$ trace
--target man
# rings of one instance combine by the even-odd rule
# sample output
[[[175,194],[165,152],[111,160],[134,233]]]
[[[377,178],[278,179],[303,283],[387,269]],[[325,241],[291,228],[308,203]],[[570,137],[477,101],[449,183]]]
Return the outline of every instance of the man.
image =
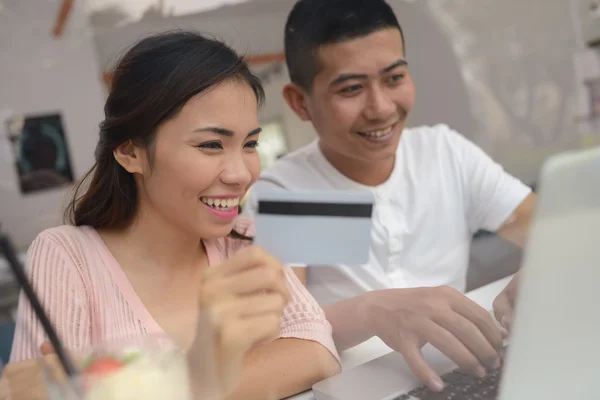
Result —
[[[536,198],[529,188],[507,174],[480,149],[445,125],[406,129],[405,124],[415,98],[415,91],[405,56],[403,32],[391,8],[382,0],[299,0],[291,11],[285,29],[285,52],[291,83],[285,86],[283,94],[288,104],[301,119],[312,123],[318,135],[317,141],[281,159],[262,175],[252,193],[268,188],[295,190],[361,190],[373,192],[375,200],[370,260],[368,265],[297,268],[297,274],[323,306],[332,325],[338,350],[343,350],[376,335],[392,348],[400,352],[417,376],[432,389],[441,390],[443,385],[439,377],[423,360],[420,350],[428,341],[462,367],[480,375],[499,365],[502,342],[508,331],[497,325],[486,311],[463,295],[472,233],[486,228],[522,247]],[[513,280],[494,302],[495,316],[505,328],[509,329],[518,277]],[[255,213],[256,199],[252,196],[245,211]]]

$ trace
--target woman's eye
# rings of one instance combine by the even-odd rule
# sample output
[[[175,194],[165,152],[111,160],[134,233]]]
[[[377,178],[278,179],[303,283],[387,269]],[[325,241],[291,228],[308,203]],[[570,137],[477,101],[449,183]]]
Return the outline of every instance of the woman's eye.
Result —
[[[259,146],[259,142],[257,141],[250,141],[246,143],[245,146],[247,148],[255,149],[256,148]]]
[[[198,148],[209,149],[223,149],[223,147],[221,143],[219,142],[208,142],[206,143],[202,143],[197,146]]]

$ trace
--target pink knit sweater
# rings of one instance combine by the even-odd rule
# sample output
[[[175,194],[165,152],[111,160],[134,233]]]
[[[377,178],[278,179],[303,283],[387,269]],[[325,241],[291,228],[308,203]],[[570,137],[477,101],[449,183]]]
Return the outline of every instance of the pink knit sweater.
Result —
[[[28,250],[28,274],[34,287],[56,328],[58,335],[69,350],[80,350],[96,343],[141,335],[165,335],[164,331],[145,308],[125,274],[96,231],[89,227],[60,226],[42,232],[34,241]],[[283,313],[280,338],[296,338],[315,341],[323,345],[339,360],[331,335],[331,328],[322,310],[289,268],[286,268],[286,279],[292,296]],[[46,339],[43,330],[23,293],[20,299],[17,316],[17,326],[11,356],[13,362],[40,356],[40,345]],[[216,265],[236,251],[248,245],[247,241],[230,238],[204,241],[210,265]],[[252,221],[241,216],[236,223],[235,231],[253,237],[254,231]]]

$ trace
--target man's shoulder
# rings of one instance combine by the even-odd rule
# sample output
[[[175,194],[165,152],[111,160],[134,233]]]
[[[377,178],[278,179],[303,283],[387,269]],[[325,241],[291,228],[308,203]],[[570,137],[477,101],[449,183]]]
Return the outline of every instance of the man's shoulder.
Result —
[[[429,159],[434,156],[447,158],[446,156],[452,158],[455,150],[463,148],[469,141],[461,134],[457,132],[447,125],[442,123],[434,125],[428,125],[406,128],[401,139],[401,144],[398,149],[398,153],[404,153],[405,157],[409,154],[413,157]]]
[[[425,125],[407,128],[404,130],[402,140],[416,144],[419,143],[445,142],[453,140],[457,137],[463,137],[461,135],[446,124],[440,123],[433,125]]]
[[[286,182],[290,180],[296,181],[304,177],[312,176],[315,172],[314,157],[318,155],[319,149],[316,141],[308,144],[280,158],[272,165],[261,172],[260,181],[267,182],[271,182],[282,187],[286,187]]]

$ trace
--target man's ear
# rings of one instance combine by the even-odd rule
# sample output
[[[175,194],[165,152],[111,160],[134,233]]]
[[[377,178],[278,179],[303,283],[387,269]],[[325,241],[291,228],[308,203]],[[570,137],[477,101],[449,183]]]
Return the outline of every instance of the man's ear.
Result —
[[[283,91],[283,96],[289,106],[296,114],[301,120],[310,122],[311,118],[306,105],[306,98],[308,95],[304,88],[294,83],[289,83],[284,86]]]
[[[132,141],[128,140],[117,147],[113,152],[114,157],[119,164],[127,171],[132,174],[136,173],[140,174],[144,173],[146,161],[145,150],[139,147],[134,145]]]

